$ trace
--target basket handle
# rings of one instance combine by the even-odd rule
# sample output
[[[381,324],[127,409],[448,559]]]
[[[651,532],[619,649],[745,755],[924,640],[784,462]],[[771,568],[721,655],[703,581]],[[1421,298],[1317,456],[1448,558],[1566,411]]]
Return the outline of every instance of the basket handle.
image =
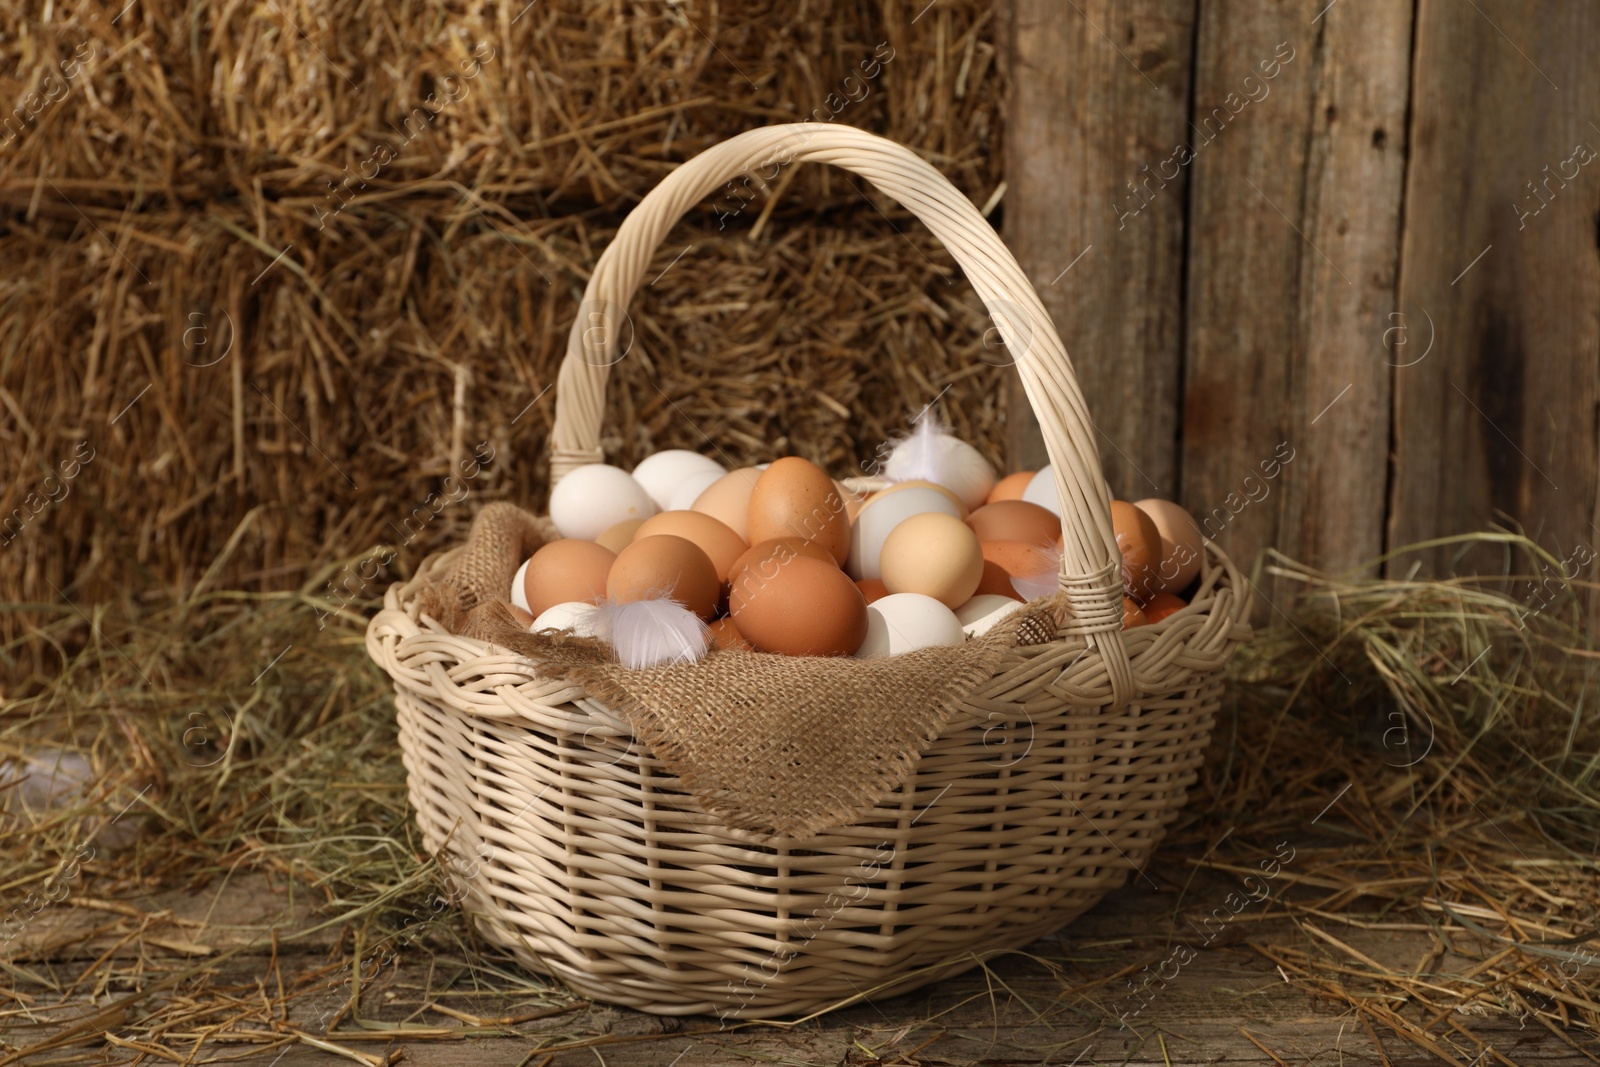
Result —
[[[552,485],[575,467],[603,461],[599,433],[609,367],[626,353],[617,352],[630,303],[659,244],[687,210],[725,182],[747,172],[770,178],[786,163],[814,160],[833,164],[862,177],[909,209],[945,244],[983,300],[1012,354],[1042,431],[1061,502],[1063,538],[1060,585],[1072,616],[1063,628],[1102,650],[1116,708],[1132,699],[1133,681],[1122,639],[1121,558],[1110,519],[1109,498],[1087,409],[1064,346],[1031,284],[998,235],[969,200],[938,171],[906,147],[866,131],[831,123],[794,123],[753,129],[703,151],[674,170],[631,211],[597,262],[587,286],[559,373],[551,446]]]

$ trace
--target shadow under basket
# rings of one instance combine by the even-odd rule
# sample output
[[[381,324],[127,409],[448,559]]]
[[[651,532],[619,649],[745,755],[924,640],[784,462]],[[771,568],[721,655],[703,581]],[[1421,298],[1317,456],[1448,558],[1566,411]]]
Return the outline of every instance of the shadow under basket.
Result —
[[[805,837],[761,836],[711,816],[625,720],[574,684],[541,677],[533,659],[447,631],[419,609],[422,595],[460,549],[430,557],[410,582],[393,586],[367,632],[368,651],[393,680],[411,801],[428,851],[445,854],[466,891],[463,906],[487,939],[586,997],[660,1014],[779,1019],[908,991],[1060,929],[1141,867],[1183,805],[1207,746],[1229,656],[1249,635],[1244,579],[1223,552],[1207,543],[1189,605],[1158,623],[1122,630],[1121,560],[1091,423],[1064,347],[1030,283],[978,209],[915,153],[867,132],[828,123],[752,129],[682,164],[635,207],[594,267],[558,379],[551,447],[552,480],[597,461],[607,369],[617,361],[624,314],[664,237],[683,212],[734,176],[810,159],[858,173],[914,212],[950,249],[1004,334],[1042,430],[1063,512],[1059,626],[1014,644],[968,692],[903,780],[847,823]]]

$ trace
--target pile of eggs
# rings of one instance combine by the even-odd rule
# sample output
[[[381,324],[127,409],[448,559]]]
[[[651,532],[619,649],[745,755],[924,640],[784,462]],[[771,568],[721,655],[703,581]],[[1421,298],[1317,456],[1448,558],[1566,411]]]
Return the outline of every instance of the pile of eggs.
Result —
[[[1028,600],[1056,591],[1061,551],[1061,524],[1052,471],[1021,472],[999,479],[975,448],[947,434],[921,435],[914,465],[899,448],[884,466],[890,485],[869,493],[853,492],[806,458],[786,457],[765,465],[729,471],[707,457],[685,450],[658,451],[629,472],[601,463],[576,468],[557,483],[550,498],[550,517],[560,534],[521,565],[509,595],[531,628],[592,634],[595,605],[670,599],[708,625],[711,645],[779,654],[874,657],[960,642],[984,633]],[[1179,595],[1196,581],[1204,539],[1192,516],[1168,501],[1111,504],[1123,564],[1125,628],[1157,622],[1188,605]]]

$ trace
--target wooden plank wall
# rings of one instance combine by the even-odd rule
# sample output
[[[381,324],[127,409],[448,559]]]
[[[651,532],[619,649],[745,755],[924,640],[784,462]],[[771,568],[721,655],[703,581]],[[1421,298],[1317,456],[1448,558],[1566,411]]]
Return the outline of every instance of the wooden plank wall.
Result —
[[[1008,241],[1036,285],[1070,353],[1084,354],[1075,364],[1100,432],[1099,444],[1112,490],[1127,499],[1170,495],[1176,488],[1182,342],[1183,229],[1189,175],[1181,168],[1171,181],[1149,180],[1142,166],[1155,166],[1185,135],[1189,104],[1194,8],[1192,0],[1078,0],[1080,16],[1061,18],[1059,0],[1016,0],[1008,125],[1006,228]],[[1010,451],[1017,468],[1036,468],[1046,462],[1036,435],[1023,422]],[[1130,190],[1147,180],[1151,191],[1138,200]],[[1104,37],[1106,27],[1116,28],[1118,43]],[[1009,409],[1026,412],[1025,401]]]
[[[1267,6],[1246,0],[1012,0],[1006,234],[1060,326],[1095,413],[1112,492],[1126,498],[1175,493],[1243,563],[1266,545],[1332,570],[1347,570],[1409,542],[1515,521],[1557,555],[1600,544],[1596,513],[1600,467],[1600,167],[1577,162],[1600,148],[1600,71],[1593,62],[1600,7],[1547,0],[1292,0]],[[1029,428],[1023,419],[1013,428],[1013,454],[1031,460]],[[1468,564],[1493,571],[1505,560],[1484,557]],[[1436,552],[1426,561],[1439,570],[1452,562]]]
[[[1511,517],[1563,560],[1577,547],[1600,548],[1596,522],[1596,409],[1600,396],[1600,217],[1600,71],[1595,62],[1600,11],[1593,3],[1474,0],[1479,8],[1449,0],[1425,0],[1419,5],[1412,137],[1400,303],[1432,316],[1436,348],[1425,361],[1396,372],[1396,479],[1389,526],[1394,544],[1411,543],[1438,531],[1483,524],[1497,512]]]

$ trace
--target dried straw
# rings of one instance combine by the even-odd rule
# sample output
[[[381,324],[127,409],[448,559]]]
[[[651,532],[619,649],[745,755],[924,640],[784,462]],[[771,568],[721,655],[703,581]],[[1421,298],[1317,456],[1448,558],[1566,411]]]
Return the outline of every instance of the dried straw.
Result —
[[[1188,813],[1144,875],[1171,891],[1171,909],[1126,932],[1153,945],[1150,958],[1116,971],[1037,958],[1020,998],[1046,1020],[1079,1027],[1097,1017],[1114,1029],[1142,965],[1161,961],[1282,841],[1295,853],[1271,881],[1270,898],[1233,918],[1214,946],[1256,954],[1296,987],[1351,1014],[1392,1056],[1471,1064],[1494,1019],[1522,1020],[1580,1048],[1600,1028],[1600,964],[1597,955],[1600,730],[1590,709],[1596,658],[1580,628],[1579,588],[1538,612],[1497,588],[1509,577],[1439,581],[1341,580],[1271,556],[1265,569],[1303,589],[1289,623],[1265,629],[1238,661],[1233,697]],[[283,941],[329,945],[328,966],[262,984],[258,962],[236,972],[204,924],[181,929],[189,961],[174,967],[171,933],[159,964],[142,950],[108,954],[58,980],[24,958],[5,964],[17,990],[0,1017],[55,1020],[7,1039],[31,1055],[125,1042],[119,1055],[186,1056],[196,1043],[332,1044],[363,1063],[382,1059],[397,1018],[362,989],[392,958],[423,986],[406,1041],[453,1040],[482,1029],[537,1037],[544,1052],[671,1036],[657,1031],[624,1039],[590,1015],[486,1021],[452,997],[473,989],[537,1014],[582,1006],[477,945],[453,905],[419,926],[451,884],[448,872],[418,850],[406,810],[387,683],[363,654],[359,621],[371,599],[338,606],[315,597],[320,574],[300,594],[211,593],[126,618],[108,610],[90,623],[61,608],[37,641],[61,652],[54,675],[22,679],[0,717],[0,754],[50,741],[89,755],[98,770],[86,798],[38,819],[12,816],[0,825],[1,900],[38,888],[147,785],[125,818],[144,820],[130,851],[98,848],[59,907],[91,913],[107,937],[135,938],[143,912],[117,903],[152,886],[196,886],[258,872],[310,892],[305,916]],[[141,989],[119,1011],[77,1025],[73,1000],[91,989]],[[1534,575],[1545,558],[1531,542],[1494,533],[1459,542],[1502,547]],[[1397,959],[1385,942],[1389,932],[1432,934],[1420,959]],[[941,1033],[941,1020],[903,1019],[911,1045]],[[52,954],[22,932],[33,958]]]
[[[54,810],[21,815],[11,790],[0,830],[0,902],[67,883],[61,904],[122,947],[55,977],[38,919],[0,963],[0,1063],[186,1059],[228,1045],[271,1054],[298,1042],[371,1066],[395,1056],[397,1021],[378,1022],[357,962],[391,950],[428,961],[422,1021],[399,1035],[411,1043],[507,1032],[538,1036],[539,1055],[661,1035],[599,1035],[570,999],[480,951],[453,908],[419,930],[406,924],[450,883],[411,838],[386,682],[364,656],[359,622],[390,577],[407,575],[427,549],[458,537],[480,501],[542,502],[553,375],[587,270],[627,209],[676,162],[749,125],[808,117],[884,42],[895,55],[839,118],[915,146],[985,206],[999,194],[1000,92],[989,3],[922,3],[417,5],[118,1],[30,11],[0,42],[0,100],[47,102],[0,136],[0,440],[9,465],[0,486],[0,522],[29,501],[58,497],[0,536],[0,759],[53,743],[85,756],[95,769],[85,794]],[[1147,875],[1179,891],[1173,924],[1202,912],[1201,878],[1236,879],[1281,840],[1297,849],[1272,899],[1227,935],[1298,987],[1352,1014],[1390,1058],[1466,1063],[1488,1056],[1474,1029],[1482,1012],[1550,1030],[1588,1059],[1600,1016],[1600,967],[1588,962],[1600,916],[1595,655],[1568,586],[1539,612],[1508,575],[1536,576],[1555,562],[1524,539],[1487,536],[1509,561],[1499,580],[1346,581],[1273,557],[1266,570],[1303,590],[1296,609],[1236,660],[1239,684],[1191,808]],[[1005,360],[984,345],[986,321],[941,248],[871,191],[818,167],[708,202],[665,250],[634,314],[637,344],[615,372],[607,445],[624,464],[655,447],[719,448],[732,463],[797,451],[845,472],[935,395],[957,431],[998,459]],[[316,915],[286,937],[329,946],[326,968],[290,973],[214,946],[206,923],[153,935],[129,894],[254,874],[307,891]],[[1113,1008],[1125,973],[1083,974],[1039,960],[1051,991],[1036,1020]],[[1436,944],[1417,961],[1387,959],[1371,940],[1400,929],[1432,931]],[[463,1008],[462,989],[501,994],[519,1007],[493,1019]],[[466,96],[396,129],[478,62]],[[941,1033],[932,1017],[904,1023],[910,1049]],[[448,490],[481,441],[494,458]]]
[[[47,8],[0,43],[0,100],[40,88],[58,96],[0,146],[0,263],[0,444],[0,522],[21,507],[26,521],[1,533],[0,584],[12,601],[93,604],[144,594],[185,599],[214,562],[210,588],[291,589],[333,560],[406,537],[406,521],[485,440],[497,457],[469,487],[474,497],[543,505],[554,374],[588,269],[628,208],[679,161],[751,125],[810,118],[817,108],[918,148],[981,204],[1000,189],[999,98],[989,3],[945,0],[923,13],[900,3],[557,5],[427,6],[153,2]],[[715,448],[733,464],[803,453],[846,473],[935,396],[956,427],[997,459],[1007,370],[983,345],[987,320],[949,258],[910,217],[837,171],[793,167],[770,188],[738,186],[705,203],[662,254],[633,318],[638,342],[614,375],[607,445],[624,465],[659,447]],[[449,508],[406,548],[400,570],[458,533],[468,508]],[[63,490],[55,481],[82,441],[93,455]],[[47,615],[8,616],[0,639]],[[86,58],[69,80],[60,71],[82,45]],[[406,120],[433,93],[439,114]]]

